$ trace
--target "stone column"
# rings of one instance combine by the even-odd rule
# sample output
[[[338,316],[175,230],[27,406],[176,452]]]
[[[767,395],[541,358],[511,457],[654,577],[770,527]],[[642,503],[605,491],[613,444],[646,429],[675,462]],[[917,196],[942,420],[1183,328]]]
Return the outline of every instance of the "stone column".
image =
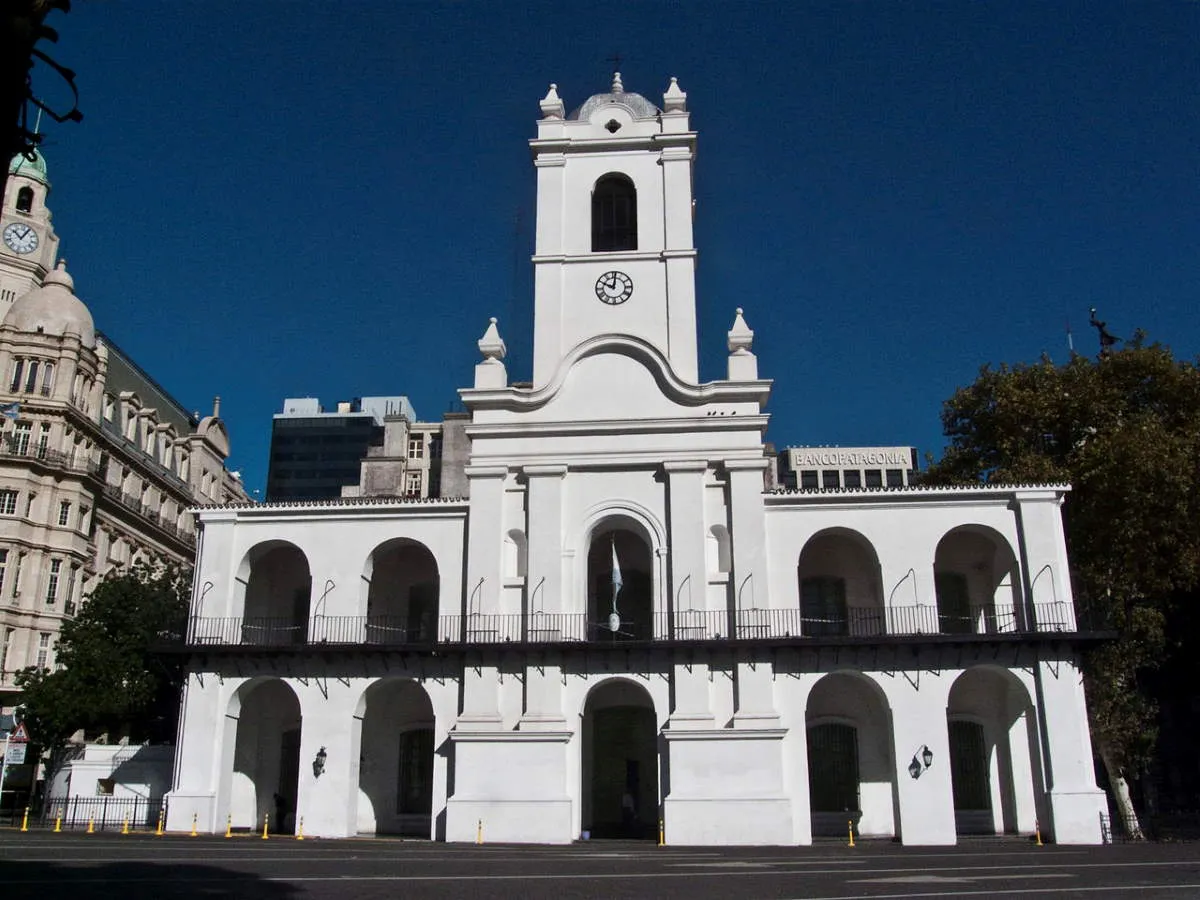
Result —
[[[566,612],[563,602],[563,510],[565,477],[568,471],[566,465],[538,465],[523,468],[528,482],[527,497],[527,536],[528,546],[526,582],[530,628],[538,628],[537,614],[542,613],[553,618],[553,614]]]
[[[954,810],[947,717],[948,685],[914,668],[908,671],[891,686],[888,696],[891,705],[892,749],[898,818],[895,824],[900,841],[906,845],[935,846],[953,846],[957,841]],[[926,749],[931,753],[931,763],[926,769],[923,756]]]
[[[1042,736],[1049,782],[1050,826],[1055,842],[1062,844],[1097,844],[1101,842],[1100,815],[1108,810],[1105,795],[1095,785],[1092,749],[1081,673],[1071,660],[1039,660],[1036,667],[1035,676],[1041,716]]]

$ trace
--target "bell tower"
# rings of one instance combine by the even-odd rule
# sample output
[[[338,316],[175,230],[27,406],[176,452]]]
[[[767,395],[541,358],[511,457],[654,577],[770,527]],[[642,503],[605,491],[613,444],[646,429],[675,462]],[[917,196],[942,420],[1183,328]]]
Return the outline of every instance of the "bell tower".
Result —
[[[18,154],[10,161],[0,214],[0,318],[6,312],[14,300],[40,285],[48,272],[53,269],[57,255],[58,241],[51,224],[51,215],[46,203],[50,187],[43,157],[35,151],[33,160]]]
[[[542,102],[537,138],[531,141],[537,175],[537,214],[535,255],[534,388],[546,384],[565,355],[583,341],[608,334],[630,335],[648,342],[666,357],[675,373],[687,383],[698,379],[692,214],[692,164],[697,136],[690,129],[685,94],[671,77],[661,109],[639,94],[625,91],[618,72],[608,92],[591,96],[569,115],[553,84]]]

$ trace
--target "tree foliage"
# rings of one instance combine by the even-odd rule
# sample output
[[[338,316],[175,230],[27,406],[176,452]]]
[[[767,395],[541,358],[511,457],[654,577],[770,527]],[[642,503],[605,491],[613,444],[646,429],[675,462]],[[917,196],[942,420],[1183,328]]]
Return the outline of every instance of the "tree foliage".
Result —
[[[24,719],[34,740],[53,755],[62,750],[71,736],[82,728],[89,737],[107,732],[111,737],[126,736],[135,741],[173,740],[183,673],[182,657],[161,654],[163,646],[182,641],[187,622],[190,573],[184,569],[141,566],[108,575],[83,602],[78,617],[64,622],[56,647],[56,667],[53,671],[31,667],[17,674]]]
[[[1149,758],[1155,739],[1155,704],[1142,688],[1142,676],[1160,663],[1166,653],[1179,652],[1181,636],[1166,633],[1165,624],[1175,599],[1196,588],[1200,565],[1200,370],[1195,362],[1177,361],[1168,348],[1139,338],[1094,360],[1077,355],[1059,366],[1045,358],[1033,365],[984,367],[974,383],[958,390],[943,406],[943,427],[950,442],[945,455],[925,473],[928,483],[1001,482],[1066,482],[1072,486],[1063,510],[1076,605],[1118,631],[1119,639],[1090,652],[1084,662],[1093,737],[1110,773],[1133,774]]]

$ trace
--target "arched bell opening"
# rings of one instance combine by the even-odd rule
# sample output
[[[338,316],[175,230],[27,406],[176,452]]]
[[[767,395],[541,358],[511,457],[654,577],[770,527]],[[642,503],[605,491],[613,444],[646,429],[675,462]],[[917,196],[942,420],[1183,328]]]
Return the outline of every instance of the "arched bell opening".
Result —
[[[626,679],[614,679],[602,683],[591,690],[585,704],[582,725],[582,829],[593,838],[656,839],[659,804],[657,719],[652,699],[646,689]]]

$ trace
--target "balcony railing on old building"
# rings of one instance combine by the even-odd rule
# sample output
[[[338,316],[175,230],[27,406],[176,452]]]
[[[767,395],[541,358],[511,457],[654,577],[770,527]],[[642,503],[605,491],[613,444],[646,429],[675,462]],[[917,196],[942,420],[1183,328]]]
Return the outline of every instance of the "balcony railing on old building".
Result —
[[[1069,603],[1040,603],[1021,611],[980,610],[976,615],[955,617],[942,615],[932,606],[848,609],[844,616],[820,618],[805,616],[801,609],[743,609],[735,612],[687,610],[624,618],[618,623],[580,613],[479,614],[451,615],[421,619],[387,616],[315,616],[305,621],[289,617],[191,617],[185,642],[191,646],[306,647],[466,645],[729,641],[796,639],[853,639],[860,642],[878,638],[938,636],[1018,636],[1030,634],[1096,632],[1092,625],[1081,627]]]

